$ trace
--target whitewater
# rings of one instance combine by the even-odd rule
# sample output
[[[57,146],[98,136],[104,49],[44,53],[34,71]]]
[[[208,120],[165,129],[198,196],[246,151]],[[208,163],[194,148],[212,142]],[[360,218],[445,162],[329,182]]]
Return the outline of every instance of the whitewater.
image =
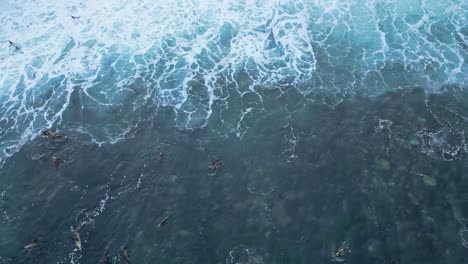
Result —
[[[398,1],[165,1],[89,1],[3,1],[0,13],[0,90],[0,150],[2,163],[47,127],[60,126],[76,92],[82,108],[74,123],[63,129],[89,135],[97,143],[113,143],[132,136],[129,131],[140,121],[142,109],[152,108],[156,112],[162,107],[170,107],[177,113],[175,123],[180,130],[206,127],[213,115],[222,115],[222,109],[232,108],[235,113],[225,119],[226,131],[235,131],[239,136],[245,132],[238,130],[251,108],[261,108],[262,99],[258,91],[264,89],[298,89],[302,94],[324,91],[340,96],[357,94],[376,95],[383,91],[412,86],[422,86],[435,92],[444,84],[466,85],[468,67],[466,62],[468,54],[468,4],[464,1],[440,1],[420,0]],[[231,106],[227,101],[232,94],[237,94],[247,102],[245,107]],[[8,45],[8,39],[21,47],[18,52]]]

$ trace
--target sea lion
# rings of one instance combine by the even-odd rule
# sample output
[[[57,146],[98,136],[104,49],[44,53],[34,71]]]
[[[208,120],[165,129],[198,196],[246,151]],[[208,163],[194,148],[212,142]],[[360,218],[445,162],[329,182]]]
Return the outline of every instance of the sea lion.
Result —
[[[79,231],[79,229],[76,225],[74,226],[73,227],[72,236],[75,243],[75,247],[79,250],[83,249],[82,248],[81,244],[81,240],[80,235],[78,231]]]
[[[163,160],[165,155],[163,151],[163,149],[161,146],[159,153],[159,160],[162,161]]]
[[[122,247],[120,250],[120,252],[125,260],[127,264],[130,264],[131,262],[130,256],[129,255],[125,247]]]
[[[349,246],[348,242],[343,242],[341,246],[333,252],[332,253],[332,261],[337,262],[344,262],[347,254],[351,253],[351,250]]]
[[[36,239],[34,239],[33,242],[25,246],[24,245],[24,249],[28,250],[28,251],[32,249],[40,246],[40,244],[38,240]]]
[[[158,229],[166,225],[171,216],[170,214],[169,214],[165,216],[160,222],[157,227],[157,229]]]
[[[106,250],[102,258],[101,258],[99,263],[103,264],[107,264],[111,263],[111,259],[109,255],[109,244],[106,248]]]
[[[79,16],[75,16],[71,15],[71,18],[74,19],[79,19],[81,17]]]
[[[60,141],[64,141],[68,138],[67,137],[59,134],[55,132],[53,132],[49,129],[46,129],[41,133],[46,136],[51,140]]]
[[[211,161],[208,166],[209,169],[214,170],[220,169],[223,165],[223,162],[220,160],[213,160],[215,161]]]
[[[52,160],[54,168],[57,170],[58,170],[60,163],[62,159],[61,158],[56,156],[52,156]]]
[[[19,51],[20,49],[20,48],[15,42],[8,40],[9,45],[14,48],[15,51]]]
[[[110,263],[110,259],[107,252],[106,252],[104,256],[102,257],[101,262],[103,264],[108,264]]]

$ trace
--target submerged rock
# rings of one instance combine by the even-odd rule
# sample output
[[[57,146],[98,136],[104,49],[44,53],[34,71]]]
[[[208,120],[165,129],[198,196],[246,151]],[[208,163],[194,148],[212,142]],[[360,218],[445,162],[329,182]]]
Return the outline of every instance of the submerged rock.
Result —
[[[446,197],[447,202],[449,203],[452,210],[453,218],[459,223],[465,223],[468,218],[468,202],[465,198],[458,195],[452,194],[448,194]]]
[[[377,169],[382,170],[389,170],[390,168],[390,162],[387,160],[382,159],[378,159],[376,162],[376,165]]]
[[[292,219],[288,214],[282,203],[278,203],[274,205],[272,209],[272,216],[274,220],[282,226],[284,227],[288,225],[289,225],[292,220]]]
[[[409,140],[409,143],[412,145],[419,145],[419,142],[417,138],[413,137]]]
[[[437,185],[437,183],[436,179],[428,175],[421,175],[424,183],[425,184],[428,186],[429,186],[433,187]]]

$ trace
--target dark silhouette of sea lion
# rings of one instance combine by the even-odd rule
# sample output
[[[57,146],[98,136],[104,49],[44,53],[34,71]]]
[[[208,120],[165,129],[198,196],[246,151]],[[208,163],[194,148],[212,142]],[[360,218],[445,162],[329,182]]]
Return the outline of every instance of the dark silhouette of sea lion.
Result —
[[[75,16],[71,15],[71,18],[74,19],[80,19],[80,16]]]
[[[48,137],[51,138],[54,134],[55,133],[49,130],[51,129],[45,129],[42,133],[43,135]]]
[[[351,250],[349,246],[348,242],[344,241],[341,246],[332,253],[332,261],[337,262],[345,262],[346,259],[345,258],[350,252],[351,254]]]
[[[43,135],[47,136],[50,140],[57,141],[66,141],[67,139],[67,137],[59,134],[55,132],[53,132],[49,129],[45,129],[43,132]]]
[[[220,160],[214,160],[213,162],[212,160],[208,166],[209,169],[215,170],[219,169],[223,166],[223,162]]]
[[[165,155],[163,151],[163,150],[162,146],[160,149],[159,156],[159,160],[162,161],[164,159]]]
[[[15,51],[19,51],[21,50],[20,48],[15,42],[8,40],[9,45],[14,48]]]
[[[120,250],[120,252],[124,258],[127,264],[130,264],[131,262],[130,256],[129,255],[125,247],[122,247]]]
[[[36,239],[34,239],[33,242],[25,246],[24,245],[24,249],[28,250],[28,251],[32,249],[40,246],[40,244],[38,240]]]
[[[108,253],[108,252],[107,250],[101,260],[101,263],[104,264],[108,264],[110,263],[110,259]]]
[[[160,222],[157,227],[157,229],[158,229],[166,225],[171,216],[170,214],[169,214],[165,216]]]
[[[60,163],[62,159],[61,158],[56,156],[52,156],[52,161],[55,169],[58,170]]]

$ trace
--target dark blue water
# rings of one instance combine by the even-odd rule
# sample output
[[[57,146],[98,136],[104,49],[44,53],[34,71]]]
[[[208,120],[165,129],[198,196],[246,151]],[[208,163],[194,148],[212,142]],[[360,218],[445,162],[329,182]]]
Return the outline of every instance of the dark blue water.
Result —
[[[151,1],[79,3],[6,2],[0,16],[2,22],[0,60],[0,263],[106,263],[125,263],[121,249],[125,247],[133,263],[198,263],[255,264],[322,263],[387,264],[466,263],[468,259],[468,153],[467,21],[468,7],[463,1],[427,1],[328,1],[255,1],[183,1],[165,4]],[[41,133],[47,128],[67,137],[67,141],[53,140]],[[74,226],[78,228],[83,248],[77,249],[72,240]],[[30,250],[22,248],[37,239],[40,246]],[[213,169],[208,165],[219,159],[223,166]],[[12,39],[19,50],[5,41]]]
[[[263,110],[253,113],[249,125],[249,132],[242,137],[218,134],[216,126],[184,131],[174,128],[172,109],[161,109],[156,116],[147,117],[133,132],[135,136],[115,144],[95,145],[86,138],[67,132],[68,119],[63,122],[63,131],[71,138],[65,143],[50,143],[47,138],[37,138],[8,160],[2,171],[2,240],[1,251],[4,263],[96,263],[108,249],[111,257],[116,260],[120,246],[127,246],[135,263],[329,263],[332,253],[344,240],[350,244],[352,251],[346,258],[347,263],[439,263],[463,263],[468,256],[466,247],[467,174],[466,149],[451,150],[464,144],[468,94],[458,87],[449,87],[441,94],[427,94],[420,88],[385,93],[375,98],[359,97],[345,98],[334,106],[323,103],[328,100],[323,94],[305,97],[292,90],[281,94],[279,90],[264,92]],[[71,237],[71,225],[80,225],[84,249],[75,252]],[[21,248],[37,237],[42,243],[39,249],[26,252]],[[208,170],[208,162],[221,158],[225,167],[215,171]],[[50,159],[51,155],[58,155],[65,160],[56,172]],[[172,215],[167,225],[157,230],[158,222],[167,214]],[[164,160],[159,159],[160,146],[164,152]]]

